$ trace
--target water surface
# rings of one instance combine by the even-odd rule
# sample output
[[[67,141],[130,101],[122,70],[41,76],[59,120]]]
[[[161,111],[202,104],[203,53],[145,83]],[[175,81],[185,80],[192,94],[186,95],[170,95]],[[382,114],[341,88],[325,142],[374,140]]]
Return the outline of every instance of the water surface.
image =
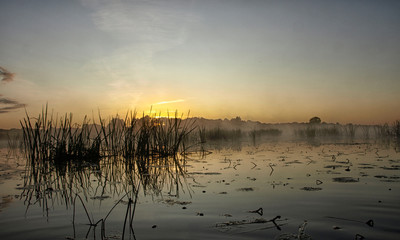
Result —
[[[0,213],[0,239],[38,239],[101,239],[103,230],[103,238],[112,239],[149,239],[363,239],[398,239],[400,232],[400,155],[392,146],[372,143],[326,143],[314,145],[306,142],[288,142],[267,142],[258,144],[242,143],[227,146],[223,144],[218,147],[207,147],[207,152],[191,154],[184,159],[155,161],[145,167],[124,164],[117,159],[108,159],[97,165],[85,164],[78,167],[51,167],[42,171],[25,168],[25,160],[15,154],[10,154],[6,148],[1,149],[0,178],[1,198]],[[129,220],[129,214],[134,214],[131,230]],[[102,228],[101,223],[94,226],[101,219],[105,220]]]

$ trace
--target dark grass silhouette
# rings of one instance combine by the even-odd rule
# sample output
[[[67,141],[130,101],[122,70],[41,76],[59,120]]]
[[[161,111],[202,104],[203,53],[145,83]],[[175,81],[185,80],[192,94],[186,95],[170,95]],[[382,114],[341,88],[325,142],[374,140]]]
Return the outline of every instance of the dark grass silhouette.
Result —
[[[187,149],[187,145],[185,141],[190,133],[195,129],[194,121],[182,121],[183,115],[179,117],[177,111],[173,117],[161,118],[145,116],[139,119],[136,117],[136,113],[129,111],[126,115],[125,119],[120,119],[118,115],[112,118],[108,121],[102,119],[99,112],[99,125],[85,117],[81,125],[73,124],[73,114],[67,114],[59,119],[48,113],[46,106],[37,118],[32,118],[26,112],[26,118],[20,121],[23,133],[23,147],[28,158],[32,161],[47,161],[62,162],[79,161],[98,162],[101,157],[108,156],[122,156],[127,159],[132,158],[139,159],[145,157],[167,157],[185,153]]]

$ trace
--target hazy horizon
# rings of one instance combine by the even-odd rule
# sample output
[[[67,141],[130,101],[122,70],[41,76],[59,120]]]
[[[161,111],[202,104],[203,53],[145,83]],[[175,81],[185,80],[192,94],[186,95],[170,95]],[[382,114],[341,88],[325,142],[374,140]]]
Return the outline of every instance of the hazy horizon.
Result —
[[[65,1],[59,0],[19,1],[2,1],[0,55],[0,129],[19,128],[19,121],[25,117],[25,108],[32,117],[38,116],[46,102],[58,114],[73,113],[78,122],[86,115],[96,115],[98,110],[106,117],[117,114],[124,115],[128,109],[146,113],[151,109],[156,112],[178,111],[185,114],[190,110],[190,116],[211,119],[230,119],[240,115],[241,119],[270,123],[308,122],[311,117],[318,116],[325,122],[334,123],[375,124],[392,123],[400,118],[400,46],[400,1],[317,1],[313,0],[287,1],[236,0],[230,1],[219,0],[165,1],[142,0],[122,1],[88,0]]]
[[[302,121],[274,122],[265,122],[254,119],[244,119],[239,116],[228,118],[207,118],[200,116],[194,116],[190,115],[190,111],[185,113],[177,111],[169,111],[169,113],[165,113],[150,111],[138,112],[134,110],[129,110],[124,113],[117,113],[113,115],[104,115],[100,112],[92,112],[92,115],[85,115],[82,117],[77,118],[73,113],[60,113],[53,110],[47,109],[47,119],[53,119],[53,124],[56,124],[55,121],[59,121],[63,122],[66,116],[68,118],[72,116],[72,125],[80,127],[83,122],[91,124],[100,125],[100,120],[105,121],[106,125],[113,119],[118,119],[125,122],[127,116],[129,117],[133,116],[137,119],[140,119],[150,117],[152,118],[173,119],[177,116],[178,119],[188,120],[193,120],[194,126],[213,128],[231,129],[232,128],[252,130],[262,128],[269,125],[274,126],[280,126],[291,125],[296,126],[297,124],[302,125],[311,123],[311,118]],[[382,126],[386,124],[390,127],[394,126],[398,120],[391,122],[387,122],[380,124],[366,124],[350,122],[329,122],[321,119],[320,123],[313,126],[336,125],[338,124],[344,127],[350,124],[361,126],[368,126],[372,127],[381,125]],[[46,112],[45,106],[40,112],[35,115],[26,112],[24,117],[20,119],[23,123],[27,118],[27,114],[28,114],[31,121],[35,121]],[[7,128],[0,128],[0,130],[6,130],[21,129],[21,125],[19,122],[19,126]],[[237,125],[237,118],[244,124],[242,125]],[[312,118],[318,117],[317,115]]]

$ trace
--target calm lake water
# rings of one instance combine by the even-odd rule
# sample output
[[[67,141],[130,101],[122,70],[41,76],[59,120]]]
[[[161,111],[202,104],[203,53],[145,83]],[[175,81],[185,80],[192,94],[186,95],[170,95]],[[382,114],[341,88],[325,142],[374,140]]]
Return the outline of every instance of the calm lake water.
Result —
[[[392,144],[360,143],[356,142],[311,144],[306,142],[270,141],[258,144],[242,143],[222,143],[209,148],[202,154],[192,154],[184,160],[167,160],[152,162],[147,166],[132,166],[116,159],[109,159],[98,165],[87,164],[67,167],[53,166],[42,170],[26,168],[24,159],[14,154],[10,155],[4,146],[0,152],[0,186],[1,192],[0,219],[0,239],[86,239],[122,239],[162,239],[394,239],[400,239],[400,154]],[[134,214],[131,229],[129,219]]]

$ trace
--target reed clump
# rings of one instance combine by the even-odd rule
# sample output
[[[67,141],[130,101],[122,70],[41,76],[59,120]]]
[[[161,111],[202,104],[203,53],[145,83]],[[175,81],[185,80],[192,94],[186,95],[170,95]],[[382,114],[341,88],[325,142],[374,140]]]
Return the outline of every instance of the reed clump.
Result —
[[[218,127],[215,128],[201,131],[199,132],[201,137],[199,138],[213,141],[224,140],[231,140],[240,139],[243,135],[241,129],[231,129],[231,130]]]
[[[345,132],[347,137],[352,138],[354,138],[356,134],[357,126],[350,123],[348,125],[347,123],[344,127]]]
[[[207,139],[206,141],[207,138],[206,131],[205,127],[200,127],[198,128],[200,143],[202,144],[206,143]]]
[[[127,159],[137,158],[160,157],[176,156],[178,154],[184,154],[187,149],[186,138],[195,129],[194,122],[189,119],[183,119],[183,115],[179,116],[177,111],[173,117],[168,116],[167,118],[143,116],[142,118],[136,118],[136,112],[128,111],[124,120],[117,115],[109,120],[102,119],[99,113],[99,125],[85,117],[82,124],[73,124],[73,114],[66,114],[61,118],[53,117],[53,114],[49,114],[46,106],[37,118],[32,118],[26,112],[26,118],[20,121],[23,133],[23,148],[28,158],[32,161],[52,161],[56,162],[83,161],[98,162],[101,157],[108,156],[122,156]]]
[[[282,135],[282,131],[278,129],[274,129],[270,128],[272,129],[262,129],[254,130],[250,131],[249,135],[252,137],[272,136],[278,136]]]
[[[390,126],[386,123],[382,125],[375,125],[374,128],[374,132],[376,137],[379,138],[387,138],[391,136],[391,131]]]
[[[393,125],[392,130],[394,136],[398,139],[400,139],[400,120],[396,120]]]
[[[341,137],[343,134],[341,127],[335,124],[306,124],[306,128],[300,128],[295,130],[295,135],[304,138],[313,138],[317,137],[330,138],[335,137],[333,138]]]
[[[42,161],[79,160],[98,160],[100,156],[100,144],[101,144],[99,136],[92,138],[93,125],[90,124],[86,116],[81,125],[73,124],[73,114],[66,115],[59,120],[52,115],[54,114],[48,115],[47,106],[37,118],[31,118],[26,112],[26,118],[20,121],[23,133],[23,148],[28,158],[32,161],[38,160]]]
[[[29,206],[36,203],[40,204],[46,214],[56,198],[69,206],[75,203],[74,194],[81,193],[88,197],[90,191],[96,183],[102,188],[101,195],[93,197],[101,199],[106,191],[106,185],[110,188],[110,192],[118,194],[122,192],[137,192],[131,187],[141,185],[144,193],[161,194],[163,187],[169,187],[168,191],[178,196],[185,183],[181,178],[185,176],[186,151],[189,147],[187,141],[188,136],[194,129],[194,121],[186,119],[176,113],[173,117],[162,118],[145,116],[137,118],[135,112],[128,112],[123,120],[116,115],[108,120],[102,119],[99,113],[99,125],[85,117],[81,125],[72,124],[72,114],[59,118],[47,113],[47,106],[37,118],[31,118],[27,113],[26,117],[22,122],[24,151],[27,155],[27,159],[23,191],[21,195],[25,197],[25,203]],[[136,200],[138,194],[129,197]]]

